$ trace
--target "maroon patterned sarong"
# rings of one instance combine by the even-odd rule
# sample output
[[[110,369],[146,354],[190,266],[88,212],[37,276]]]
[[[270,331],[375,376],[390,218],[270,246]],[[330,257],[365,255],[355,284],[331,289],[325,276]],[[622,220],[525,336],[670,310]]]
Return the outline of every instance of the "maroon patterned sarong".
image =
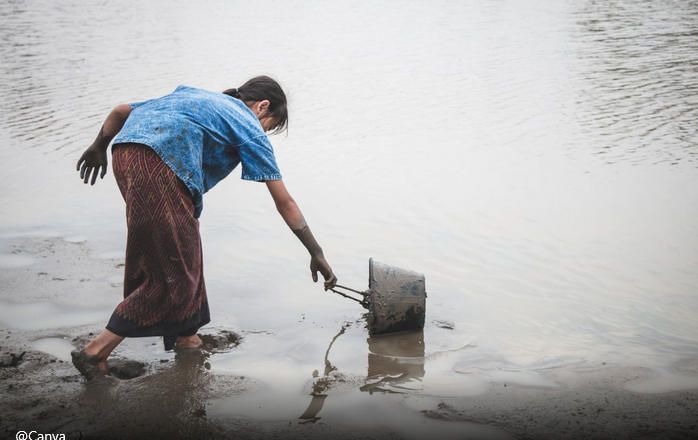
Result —
[[[124,299],[115,309],[106,328],[119,336],[130,337],[164,336],[165,351],[174,348],[177,337],[194,335],[200,327],[210,322],[210,316],[203,274],[202,251],[198,220],[194,216],[194,206],[191,193],[187,187],[150,147],[138,144],[119,144],[113,147],[112,161],[115,178],[126,203],[126,213],[128,232],[125,262]]]

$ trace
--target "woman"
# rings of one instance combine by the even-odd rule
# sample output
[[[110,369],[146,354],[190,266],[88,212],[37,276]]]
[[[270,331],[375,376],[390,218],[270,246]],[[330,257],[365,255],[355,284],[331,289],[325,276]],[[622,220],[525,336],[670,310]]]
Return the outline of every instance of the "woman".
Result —
[[[242,164],[242,179],[265,182],[280,214],[310,253],[311,278],[317,283],[317,271],[324,276],[326,290],[334,286],[337,280],[294,200],[284,186],[267,133],[281,132],[286,128],[288,119],[286,96],[277,82],[265,75],[251,79],[239,88],[219,93],[181,86],[171,94],[157,99],[114,107],[95,140],[76,163],[81,179],[94,185],[98,174],[103,178],[106,173],[108,144],[113,140],[112,154],[114,174],[126,204],[128,234],[125,263],[124,299],[115,309],[104,331],[82,349],[72,351],[73,363],[88,380],[108,373],[107,357],[125,337],[163,336],[166,351],[177,347],[198,347],[203,344],[197,334],[198,329],[210,321],[203,271],[198,219],[203,208],[203,194],[229,174],[238,164]]]

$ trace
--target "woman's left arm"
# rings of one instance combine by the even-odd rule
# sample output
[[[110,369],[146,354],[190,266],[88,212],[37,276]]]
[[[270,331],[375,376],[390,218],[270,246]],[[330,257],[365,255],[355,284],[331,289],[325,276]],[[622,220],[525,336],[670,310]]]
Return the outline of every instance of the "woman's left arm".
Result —
[[[322,249],[316,241],[307,224],[299,208],[287,190],[282,180],[266,180],[267,187],[275,203],[277,210],[287,224],[292,230],[309,252],[311,256],[310,268],[313,281],[317,282],[318,279],[317,272],[320,271],[325,280],[324,286],[326,290],[334,287],[337,282],[337,278],[333,273],[331,268],[325,259]]]
[[[98,174],[102,178],[106,175],[108,162],[106,153],[110,142],[121,130],[131,112],[131,106],[128,104],[119,104],[110,113],[106,119],[97,137],[93,143],[83,154],[77,163],[77,170],[80,171],[80,177],[86,185],[90,179],[92,174],[91,185],[94,185]]]

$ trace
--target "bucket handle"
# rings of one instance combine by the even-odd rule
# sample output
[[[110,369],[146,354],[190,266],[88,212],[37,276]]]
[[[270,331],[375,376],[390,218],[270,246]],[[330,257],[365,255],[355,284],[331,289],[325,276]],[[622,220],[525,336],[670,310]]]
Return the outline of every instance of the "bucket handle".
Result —
[[[344,297],[360,303],[365,309],[369,309],[369,302],[367,298],[370,294],[367,292],[362,292],[343,286],[339,285],[335,285],[335,288],[340,288],[349,291],[359,294],[363,296],[363,300],[360,300],[341,292],[334,289],[334,288],[330,288],[330,290]]]

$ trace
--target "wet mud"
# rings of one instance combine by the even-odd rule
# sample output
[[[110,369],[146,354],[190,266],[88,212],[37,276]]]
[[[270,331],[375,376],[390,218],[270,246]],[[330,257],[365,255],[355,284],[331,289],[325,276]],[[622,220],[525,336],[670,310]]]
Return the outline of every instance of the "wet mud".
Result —
[[[575,387],[556,389],[544,389],[525,387],[504,383],[491,384],[489,392],[479,397],[442,401],[435,410],[422,411],[426,417],[452,422],[461,421],[497,426],[521,439],[596,439],[600,440],[631,439],[681,439],[698,438],[698,392],[680,392],[671,394],[653,395],[625,392],[618,384],[633,378],[646,378],[652,374],[643,369],[619,368],[607,368],[580,374]]]
[[[434,350],[425,344],[425,330],[356,339],[357,334],[365,335],[364,320],[344,323],[321,343],[320,367],[310,370],[297,391],[289,392],[293,379],[280,380],[281,389],[259,379],[255,366],[242,373],[220,371],[213,367],[220,358],[248,350],[234,359],[234,364],[256,354],[250,340],[279,339],[273,332],[215,327],[201,329],[202,348],[163,353],[158,342],[127,338],[108,361],[111,378],[88,383],[65,357],[67,349],[85,346],[101,329],[103,324],[18,329],[0,325],[0,438],[13,438],[18,431],[64,434],[66,438],[98,439],[147,438],[155,439],[226,438],[251,439],[286,438],[321,439],[415,439],[433,435],[440,438],[555,439],[575,438],[606,439],[698,438],[698,391],[663,389],[662,377],[647,369],[605,365],[581,370],[535,371],[478,349],[476,341],[466,344],[458,337]],[[90,272],[106,278],[119,261],[95,259],[94,268],[75,252],[89,252],[83,244],[44,238],[44,245],[32,239],[24,249],[32,258],[49,264],[1,269],[6,278],[12,280],[12,290],[0,290],[0,300],[15,304],[10,294],[20,292],[27,303],[63,293],[58,286],[79,287],[78,273]],[[433,318],[431,328],[444,342],[463,329],[463,323]],[[689,380],[698,372],[698,362],[684,359],[671,374]],[[281,376],[294,373],[293,366],[268,367],[262,363],[258,366]],[[458,384],[469,381],[479,381],[474,393],[460,391]],[[51,266],[52,251],[57,251],[65,266]],[[635,392],[633,387],[654,387],[658,392]],[[36,273],[54,271],[60,282]],[[67,295],[88,295],[88,289]],[[348,352],[352,363],[360,367],[348,367]],[[293,354],[303,362],[304,354]],[[316,335],[313,344],[324,337]],[[438,369],[445,364],[446,373]]]
[[[208,363],[213,353],[205,350],[188,350],[176,352],[172,360],[143,362],[119,358],[110,359],[111,380],[86,382],[69,363],[57,361],[51,355],[29,350],[22,356],[3,347],[3,356],[18,361],[0,368],[0,378],[2,386],[0,431],[5,437],[29,428],[41,432],[63,433],[68,438],[99,439],[142,438],[225,438],[258,439],[274,437],[285,438],[392,439],[409,438],[389,423],[381,429],[365,427],[359,422],[353,428],[324,422],[323,416],[329,402],[358,390],[366,394],[391,396],[409,392],[409,384],[424,378],[424,354],[418,345],[403,344],[402,348],[386,343],[384,336],[370,345],[369,370],[366,377],[343,373],[328,358],[325,370],[307,388],[306,408],[300,408],[295,421],[278,422],[240,417],[208,417],[210,401],[233,398],[240,402],[260,389],[255,380],[241,376],[211,373]],[[491,383],[487,392],[478,396],[434,399],[435,405],[414,415],[437,423],[468,423],[496,428],[502,435],[491,438],[543,439],[589,438],[594,439],[660,439],[665,438],[686,439],[698,436],[698,393],[689,392],[655,395],[634,393],[623,390],[621,383],[653,376],[647,370],[609,367],[579,375],[574,386],[549,389],[497,382]],[[13,339],[13,350],[21,349],[20,338]]]

